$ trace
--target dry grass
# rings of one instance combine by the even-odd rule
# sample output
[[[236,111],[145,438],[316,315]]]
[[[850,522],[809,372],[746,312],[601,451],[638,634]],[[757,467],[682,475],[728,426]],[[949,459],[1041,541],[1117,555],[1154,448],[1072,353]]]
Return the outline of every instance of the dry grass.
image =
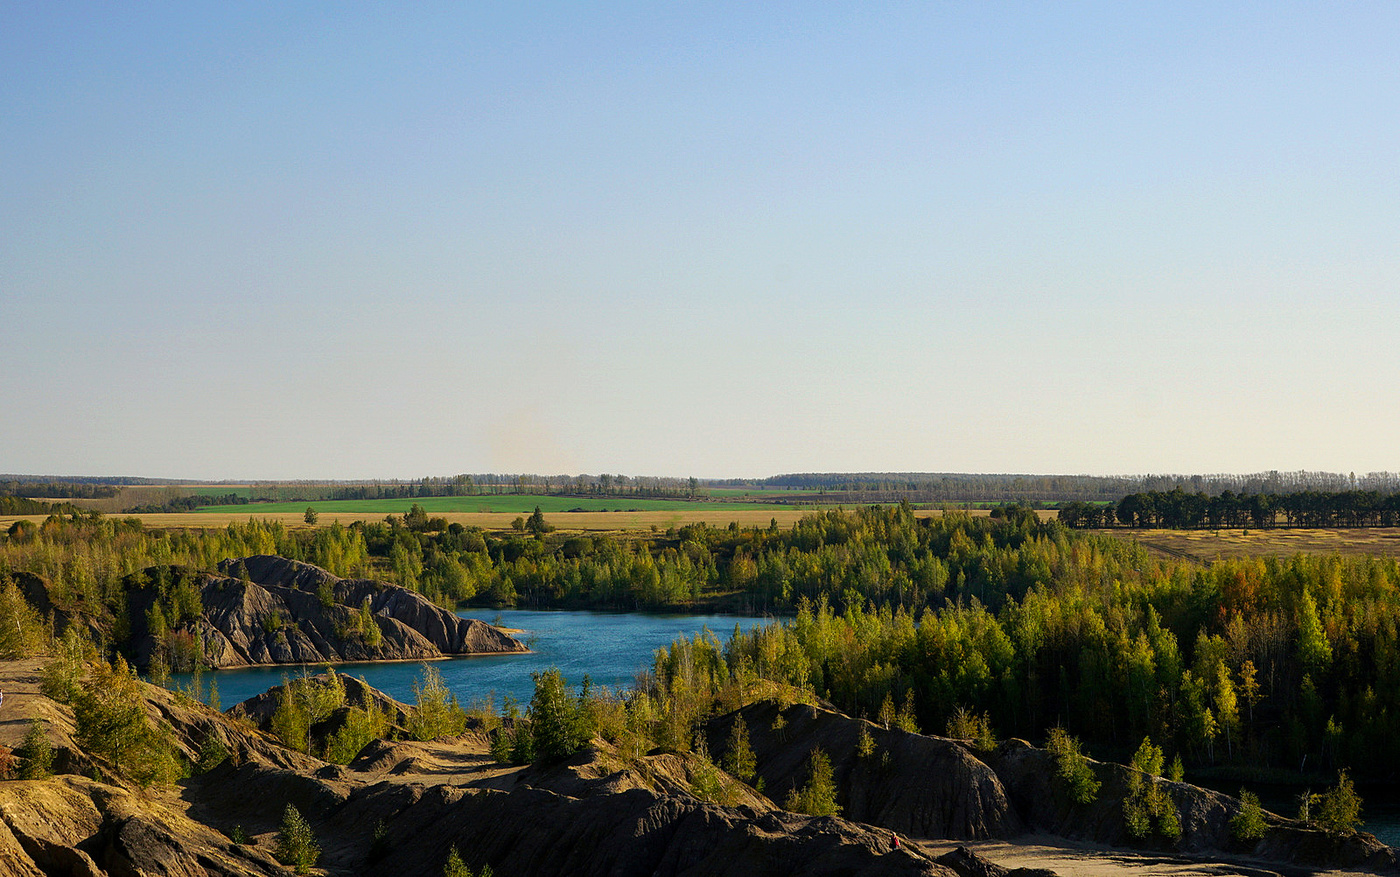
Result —
[[[1206,563],[1219,559],[1258,556],[1291,556],[1297,554],[1375,555],[1400,558],[1400,528],[1365,528],[1361,529],[1298,529],[1193,531],[1120,529],[1099,531],[1115,537],[1137,542],[1160,556],[1180,558]]]

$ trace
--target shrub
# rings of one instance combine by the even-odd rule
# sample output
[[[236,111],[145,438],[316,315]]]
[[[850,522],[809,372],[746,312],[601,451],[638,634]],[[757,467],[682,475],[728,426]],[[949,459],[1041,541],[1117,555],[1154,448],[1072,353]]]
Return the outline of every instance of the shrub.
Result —
[[[309,824],[294,806],[290,803],[285,807],[284,816],[277,836],[274,855],[279,862],[292,868],[296,874],[302,875],[308,873],[315,864],[320,855],[320,847]]]
[[[836,790],[833,773],[828,756],[819,748],[814,748],[811,753],[809,761],[809,775],[808,782],[800,791],[795,788],[790,790],[784,805],[784,809],[818,816],[837,815],[841,809],[836,802]]]
[[[205,773],[215,768],[229,757],[229,751],[223,742],[211,732],[202,742],[197,762],[194,767],[197,773]]]
[[[465,732],[466,715],[444,682],[440,672],[434,667],[424,664],[422,682],[415,680],[412,687],[415,695],[415,710],[408,722],[408,736],[412,739],[426,741],[445,736],[455,736]]]
[[[980,750],[990,750],[996,748],[996,740],[992,729],[989,715],[985,712],[975,713],[959,705],[948,720],[946,734],[951,738],[971,741],[974,747]]]
[[[1101,784],[1095,779],[1093,771],[1080,749],[1080,742],[1061,728],[1054,728],[1050,730],[1047,748],[1056,763],[1056,777],[1073,802],[1080,804],[1088,804],[1095,800]]]
[[[1240,795],[1241,809],[1230,821],[1231,833],[1236,840],[1243,842],[1250,842],[1259,840],[1266,834],[1268,829],[1258,797],[1254,793],[1241,789]]]
[[[38,719],[34,719],[19,748],[15,753],[24,759],[19,775],[24,779],[42,779],[52,774],[53,751],[42,722]]]
[[[371,704],[353,706],[346,712],[344,723],[333,734],[327,745],[326,761],[338,764],[348,764],[367,745],[374,740],[384,738],[388,733],[390,722],[387,714]]]
[[[1361,823],[1361,815],[1362,802],[1347,772],[1343,770],[1338,773],[1337,784],[1319,796],[1316,819],[1318,825],[1330,834],[1345,835],[1353,833]]]
[[[287,746],[302,752],[309,752],[311,748],[310,733],[311,726],[327,718],[345,703],[344,684],[334,670],[328,667],[325,678],[304,676],[294,679],[284,676],[283,683],[277,695],[277,705],[271,720],[272,732]]]

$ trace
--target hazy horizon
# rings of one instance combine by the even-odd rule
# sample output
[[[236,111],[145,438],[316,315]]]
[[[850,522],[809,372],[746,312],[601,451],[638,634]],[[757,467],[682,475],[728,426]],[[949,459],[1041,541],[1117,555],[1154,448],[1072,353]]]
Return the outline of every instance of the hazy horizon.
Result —
[[[1400,426],[1400,124],[1399,5],[1028,5],[970,3],[867,5],[425,4],[407,7],[191,3],[122,8],[8,4],[0,15],[0,347],[8,365],[0,390],[0,467],[18,472],[149,472],[202,480],[366,479],[466,472],[778,473],[875,471],[1092,474],[1398,470],[1393,437]]]

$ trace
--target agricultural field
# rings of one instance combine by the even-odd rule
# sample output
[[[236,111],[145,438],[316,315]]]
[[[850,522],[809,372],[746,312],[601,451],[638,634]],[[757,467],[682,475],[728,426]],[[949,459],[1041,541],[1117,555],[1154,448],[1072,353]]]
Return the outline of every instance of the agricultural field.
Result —
[[[1400,528],[1333,529],[1203,530],[1149,530],[1115,529],[1099,531],[1114,537],[1136,542],[1160,556],[1186,559],[1207,564],[1217,559],[1257,556],[1291,556],[1297,554],[1334,554],[1350,556],[1367,554],[1400,558]]]
[[[698,502],[687,508],[634,511],[614,511],[552,512],[542,509],[549,524],[562,532],[630,532],[645,533],[702,522],[714,527],[724,527],[733,521],[744,528],[768,526],[775,519],[781,528],[788,529],[804,516],[813,512],[811,508],[769,508],[750,503],[723,504]],[[275,504],[223,507],[199,513],[170,513],[129,515],[156,529],[205,529],[220,528],[254,519],[277,521],[289,528],[304,529],[305,503],[298,503],[294,509],[267,513]],[[510,529],[512,521],[522,513],[512,512],[442,512],[430,510],[430,514],[464,526],[501,531]],[[319,515],[317,526],[327,526],[333,523],[347,525],[357,520],[377,521],[394,512],[357,510],[353,511],[324,511],[331,503],[311,503]],[[43,516],[0,517],[0,530],[7,528],[16,520],[25,519],[41,523]],[[919,510],[914,512],[919,518],[940,515],[941,510]],[[987,510],[973,510],[968,513],[974,516],[987,516]],[[1041,518],[1053,517],[1053,512],[1041,511]],[[414,501],[408,499],[402,512]]]
[[[282,513],[303,512],[309,504],[321,513],[342,513],[366,516],[406,513],[415,502],[433,516],[449,513],[473,513],[530,514],[537,506],[546,514],[575,511],[592,512],[669,512],[684,511],[792,509],[790,504],[668,499],[649,499],[610,496],[588,497],[521,494],[350,500],[341,500],[259,503],[238,508],[260,515]],[[228,512],[229,506],[208,506],[195,510],[199,514]]]

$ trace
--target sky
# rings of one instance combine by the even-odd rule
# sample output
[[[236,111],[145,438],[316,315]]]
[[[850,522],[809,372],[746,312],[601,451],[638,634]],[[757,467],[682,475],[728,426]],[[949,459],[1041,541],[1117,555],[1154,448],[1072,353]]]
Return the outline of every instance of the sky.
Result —
[[[473,472],[753,477],[792,472],[886,471],[1105,474],[1400,470],[1400,3],[1187,3],[205,3],[0,3],[0,472],[216,479],[405,478]]]

